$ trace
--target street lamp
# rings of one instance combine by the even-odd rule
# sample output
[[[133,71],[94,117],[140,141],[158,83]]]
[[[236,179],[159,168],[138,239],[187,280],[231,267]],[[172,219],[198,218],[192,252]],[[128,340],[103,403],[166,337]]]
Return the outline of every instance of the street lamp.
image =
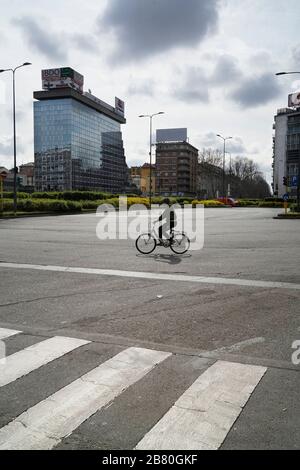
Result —
[[[219,134],[217,134],[217,137],[221,138],[223,141],[224,146],[223,149],[223,178],[222,183],[223,189],[222,187],[223,197],[227,197],[225,195],[225,163],[226,145],[226,141],[231,139],[234,137],[226,137],[226,138]]]
[[[13,76],[13,131],[14,153],[14,192],[13,196],[14,202],[13,201],[14,213],[18,212],[17,211],[17,173],[16,152],[16,116],[15,95],[15,74],[16,70],[20,68],[25,66],[32,65],[32,64],[28,62],[24,62],[22,65],[18,66],[13,69],[12,68],[6,69],[0,69],[0,73],[11,71]]]
[[[297,187],[297,211],[300,211],[300,154],[299,152],[298,159],[298,170]],[[293,72],[279,72],[274,75],[278,76],[295,74],[300,74],[300,72],[296,71],[291,71]]]
[[[294,72],[279,72],[274,75],[279,76],[293,74],[300,74],[300,72],[296,72],[298,71]]]
[[[158,115],[165,114],[164,112],[160,111],[160,112],[149,115],[139,115],[139,118],[149,118],[150,124],[150,147],[149,151],[150,163],[150,168],[149,175],[150,179],[149,192],[149,205],[151,210],[152,194],[152,120],[154,116]]]
[[[229,196],[232,195],[231,192],[232,173],[232,156],[231,152],[227,152],[226,150],[226,153],[230,156],[229,171],[229,188],[230,192]]]

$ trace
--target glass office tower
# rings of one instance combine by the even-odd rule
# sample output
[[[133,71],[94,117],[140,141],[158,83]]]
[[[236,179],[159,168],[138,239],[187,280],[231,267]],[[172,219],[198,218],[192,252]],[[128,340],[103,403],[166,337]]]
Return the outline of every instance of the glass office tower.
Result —
[[[92,100],[88,94],[81,94],[77,91],[70,88],[64,88],[45,91],[34,92],[34,123],[35,180],[36,190],[41,191],[66,190],[101,190],[113,193],[120,193],[124,191],[127,180],[127,167],[124,152],[121,130],[121,124],[126,122],[125,118],[112,107],[99,100]]]

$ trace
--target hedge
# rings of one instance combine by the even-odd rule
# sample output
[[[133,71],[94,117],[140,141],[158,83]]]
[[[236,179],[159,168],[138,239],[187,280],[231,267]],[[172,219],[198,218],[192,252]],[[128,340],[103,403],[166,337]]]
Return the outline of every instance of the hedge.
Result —
[[[258,205],[258,207],[275,208],[282,208],[283,206],[283,202],[275,201],[271,201],[267,200],[269,201],[261,201]]]
[[[238,200],[237,203],[238,206],[241,207],[258,206],[260,202],[259,200]]]
[[[193,207],[196,207],[197,204],[201,204],[205,206],[203,207],[217,207],[224,206],[224,205],[221,201],[215,200],[193,200],[192,203]]]
[[[25,199],[30,198],[31,194],[29,193],[22,192],[18,192],[17,194],[17,198],[20,199]],[[13,199],[14,195],[15,194],[11,191],[6,191],[2,193],[4,194],[3,195],[4,199]]]
[[[92,201],[106,199],[112,196],[112,194],[99,191],[60,191],[62,192],[56,191],[52,192],[36,192],[32,193],[31,197],[39,199],[54,199],[58,200],[77,201],[81,201],[85,200]]]
[[[299,213],[300,211],[300,207],[298,211],[298,205],[296,204],[292,204],[290,207],[290,211],[293,212],[295,212]]]
[[[19,199],[17,202],[17,210],[24,212],[81,212],[82,208],[81,204],[76,202],[70,201],[55,200],[33,199]],[[4,211],[13,211],[13,201],[9,199],[5,199],[3,205]]]

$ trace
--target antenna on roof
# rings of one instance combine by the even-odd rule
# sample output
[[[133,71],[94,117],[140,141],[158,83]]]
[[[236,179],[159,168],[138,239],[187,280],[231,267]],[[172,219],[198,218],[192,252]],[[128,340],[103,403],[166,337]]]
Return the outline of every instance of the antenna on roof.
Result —
[[[91,89],[88,89],[88,93],[91,94],[92,94],[92,93]]]

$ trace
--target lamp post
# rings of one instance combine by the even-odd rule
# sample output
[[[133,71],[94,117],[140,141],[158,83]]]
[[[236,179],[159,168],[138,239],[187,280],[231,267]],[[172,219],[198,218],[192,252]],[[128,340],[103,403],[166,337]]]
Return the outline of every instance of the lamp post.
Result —
[[[149,151],[150,163],[150,168],[149,175],[150,179],[149,186],[149,205],[151,210],[152,196],[152,144],[152,121],[154,116],[164,114],[166,113],[162,112],[163,111],[149,115],[141,115],[138,117],[143,118],[149,118],[150,126],[150,147]]]
[[[299,149],[298,160],[298,175],[297,182],[297,211],[300,211],[300,151]],[[295,74],[300,74],[300,71],[294,71],[290,72],[278,72],[274,75],[279,76]]]
[[[232,156],[231,152],[226,152],[229,156],[230,157],[229,170],[229,186],[230,192],[229,196],[233,195],[231,194],[231,190],[232,174]]]
[[[296,72],[279,72],[274,75],[278,76],[286,75],[295,74],[300,74],[300,72],[294,71]]]
[[[226,141],[231,139],[234,137],[226,137],[226,138],[219,134],[217,134],[217,137],[221,138],[223,141],[223,172],[222,187],[223,197],[227,198],[226,197],[225,192],[225,163],[226,145]]]
[[[13,136],[14,158],[14,188],[13,195],[14,203],[13,201],[14,213],[18,212],[17,211],[17,172],[16,151],[16,120],[15,87],[15,74],[16,70],[20,68],[25,66],[32,65],[31,63],[27,62],[24,63],[14,68],[4,69],[0,69],[0,73],[6,72],[8,71],[12,72],[13,82]]]

